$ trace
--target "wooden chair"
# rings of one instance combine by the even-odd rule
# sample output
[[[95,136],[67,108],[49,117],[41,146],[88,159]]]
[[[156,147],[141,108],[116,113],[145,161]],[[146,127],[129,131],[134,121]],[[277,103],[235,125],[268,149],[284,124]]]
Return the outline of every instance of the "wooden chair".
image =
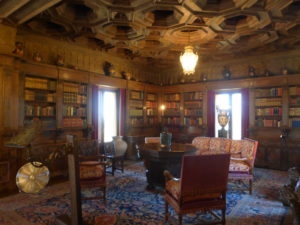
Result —
[[[106,142],[108,143],[104,143],[104,154],[107,160],[107,168],[106,172],[110,173],[114,176],[115,171],[120,170],[123,174],[124,170],[124,155],[117,155],[116,156],[113,142]]]
[[[241,148],[243,148],[243,152],[244,158],[239,158],[233,157],[233,154],[231,154],[231,159],[229,173],[228,177],[229,181],[234,181],[233,186],[230,190],[248,190],[250,195],[252,194],[253,178],[254,180],[253,172],[257,149],[258,145],[258,141],[246,138],[244,138],[241,142]],[[238,181],[238,184],[234,183]]]
[[[224,225],[225,223],[226,199],[227,182],[230,156],[229,154],[220,154],[218,155],[208,155],[198,156],[194,155],[190,156],[184,156],[182,161],[181,174],[181,178],[179,179],[174,178],[167,170],[164,173],[166,181],[165,190],[165,222],[167,222],[169,214],[168,211],[168,206],[171,205],[178,215],[180,225],[182,224],[182,215],[189,213],[194,213],[200,211],[208,211],[220,221],[211,223],[213,224],[220,223]],[[212,210],[222,210],[222,217],[217,216]]]
[[[95,199],[99,199],[103,198],[106,203],[106,168],[107,164],[105,155],[99,154],[99,145],[97,140],[79,140],[74,142],[74,146],[77,150],[79,157],[79,167],[80,177],[79,175],[81,189],[85,189],[98,188],[103,192],[102,196],[97,195],[88,197],[84,197],[81,199],[86,200]]]

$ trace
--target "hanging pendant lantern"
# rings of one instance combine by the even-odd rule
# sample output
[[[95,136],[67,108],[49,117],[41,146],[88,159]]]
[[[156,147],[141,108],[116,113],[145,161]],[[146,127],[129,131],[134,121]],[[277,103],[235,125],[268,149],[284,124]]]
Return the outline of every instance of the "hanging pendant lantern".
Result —
[[[180,59],[181,64],[183,69],[183,73],[186,75],[190,75],[194,73],[195,72],[195,68],[198,60],[198,56],[195,52],[194,54],[194,50],[193,46],[186,46],[183,54],[181,54]]]

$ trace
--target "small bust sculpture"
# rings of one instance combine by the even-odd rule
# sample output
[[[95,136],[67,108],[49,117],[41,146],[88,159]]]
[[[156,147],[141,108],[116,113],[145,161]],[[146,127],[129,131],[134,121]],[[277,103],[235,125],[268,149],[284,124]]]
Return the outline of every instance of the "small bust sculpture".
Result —
[[[224,66],[224,68],[222,72],[224,78],[226,79],[230,79],[231,77],[231,71],[230,71],[228,66]]]
[[[24,54],[24,47],[22,42],[16,42],[15,44],[15,48],[13,52],[13,54],[15,54],[22,57]]]
[[[249,75],[250,77],[254,77],[255,75],[255,68],[253,66],[249,66],[248,69]]]
[[[41,62],[42,60],[42,58],[39,52],[35,52],[33,56],[33,60],[37,62]]]
[[[61,55],[57,55],[57,59],[56,64],[59,66],[63,66],[64,64],[64,59]]]

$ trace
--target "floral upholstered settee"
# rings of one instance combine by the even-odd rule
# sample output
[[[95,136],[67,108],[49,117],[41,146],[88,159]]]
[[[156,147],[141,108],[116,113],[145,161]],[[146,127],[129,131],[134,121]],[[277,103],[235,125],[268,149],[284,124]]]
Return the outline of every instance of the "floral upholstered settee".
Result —
[[[216,154],[227,153],[231,153],[231,158],[230,163],[229,172],[251,172],[252,168],[253,168],[255,159],[258,142],[254,140],[248,139],[246,138],[242,140],[234,140],[223,138],[198,137],[197,137],[193,139],[192,143],[197,149],[196,154],[199,155]]]
[[[252,187],[253,173],[252,175],[255,160],[258,143],[257,141],[251,139],[245,138],[242,140],[234,140],[223,138],[198,137],[197,137],[193,139],[192,143],[197,149],[196,154],[199,155],[229,153],[231,154],[229,170],[229,179],[238,180],[249,180],[249,189],[250,195],[252,192]]]

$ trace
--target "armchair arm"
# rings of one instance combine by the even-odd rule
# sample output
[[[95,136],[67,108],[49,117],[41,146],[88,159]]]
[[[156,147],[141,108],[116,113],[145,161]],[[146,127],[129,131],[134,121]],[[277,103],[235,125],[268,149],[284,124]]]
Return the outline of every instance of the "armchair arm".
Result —
[[[174,177],[168,170],[164,170],[164,173],[163,173],[165,177],[165,180],[166,182],[172,180],[179,180],[179,179]]]

